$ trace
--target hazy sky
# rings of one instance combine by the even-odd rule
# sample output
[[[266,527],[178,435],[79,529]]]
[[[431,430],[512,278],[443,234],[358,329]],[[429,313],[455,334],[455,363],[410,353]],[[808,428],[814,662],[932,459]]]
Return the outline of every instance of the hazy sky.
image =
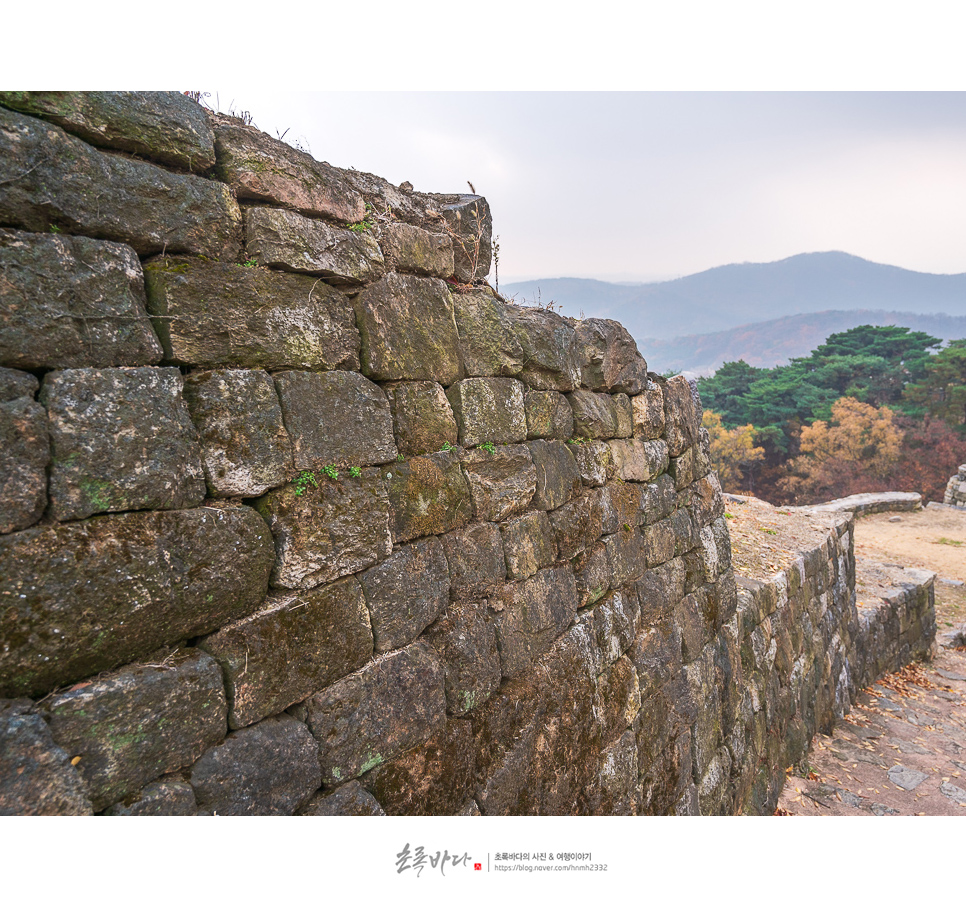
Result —
[[[614,280],[663,279],[739,261],[772,261],[803,252],[840,250],[879,262],[934,273],[966,273],[966,93],[593,92],[579,93],[292,93],[213,89],[210,104],[249,110],[257,126],[274,136],[288,129],[285,140],[304,138],[316,158],[380,175],[397,184],[406,180],[423,191],[468,192],[467,180],[490,202],[501,251],[500,282],[539,277],[575,276]]]

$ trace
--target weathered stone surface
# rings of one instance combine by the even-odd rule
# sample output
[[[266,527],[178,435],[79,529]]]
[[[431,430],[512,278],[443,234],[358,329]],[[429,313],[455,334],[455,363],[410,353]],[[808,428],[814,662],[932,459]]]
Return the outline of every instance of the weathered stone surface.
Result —
[[[634,434],[646,440],[656,440],[664,434],[665,426],[664,398],[661,386],[649,379],[646,389],[632,398]]]
[[[278,369],[335,369],[358,370],[360,340],[352,308],[347,298],[332,286],[309,277],[229,263],[215,263],[193,258],[162,257],[147,262],[144,268],[149,310],[153,317],[168,360],[205,368],[238,367]]]
[[[609,558],[605,542],[598,542],[577,556],[573,564],[579,606],[584,607],[597,601],[610,589],[613,578],[613,570]]]
[[[355,780],[339,786],[334,791],[318,793],[299,813],[304,816],[382,816],[386,815],[376,799]]]
[[[427,632],[426,640],[437,652],[443,669],[447,711],[451,715],[460,716],[480,706],[499,688],[501,680],[501,667],[494,626],[487,616],[485,603],[454,603]]]
[[[603,508],[598,490],[578,497],[567,504],[551,512],[549,518],[556,539],[559,558],[568,561],[598,540],[603,532]]]
[[[320,474],[302,473],[295,481],[260,498],[255,505],[270,527],[275,540],[276,563],[271,579],[274,585],[285,588],[309,589],[365,568],[387,557],[391,553],[390,508],[385,485],[376,471],[364,471],[361,478],[355,479],[343,473],[336,482]]]
[[[447,390],[447,396],[452,406],[459,430],[459,443],[465,447],[488,443],[510,444],[527,440],[527,427],[524,409],[524,388],[518,380],[506,378],[469,378],[457,382]]]
[[[393,460],[397,454],[389,403],[380,387],[359,373],[343,371],[315,372],[292,371],[279,373],[274,376],[285,424],[292,441],[294,462],[297,469],[309,471],[328,465],[339,467],[359,466],[383,463]]]
[[[154,650],[210,631],[253,612],[264,596],[274,556],[270,532],[254,510],[242,506],[118,515],[70,524],[28,530],[0,537],[0,578],[8,584],[7,594],[0,591],[0,694],[41,694],[90,674],[125,663]]]
[[[566,319],[552,311],[533,308],[519,309],[515,317],[514,326],[523,350],[523,366],[519,375],[520,379],[532,387],[541,390],[572,391],[580,387],[580,369],[575,330]]]
[[[177,174],[149,163],[99,151],[50,124],[0,108],[0,222],[29,231],[48,231],[53,225],[62,231],[129,244],[141,257],[160,252],[197,254],[224,259],[237,258],[242,215],[227,186],[192,175]]]
[[[362,781],[389,815],[422,816],[449,816],[458,815],[471,791],[475,759],[472,727],[469,721],[449,720],[443,730],[423,744],[387,761],[364,776]]]
[[[28,395],[4,402],[0,399],[0,534],[29,527],[40,519],[47,504],[47,466],[49,462],[49,442],[47,416],[43,408]],[[36,379],[27,375],[31,380],[36,388]],[[18,384],[20,390],[28,385]],[[14,370],[6,370],[9,376]]]
[[[190,416],[200,436],[202,463],[209,493],[215,496],[232,497],[254,497],[285,483],[294,471],[291,442],[284,426],[280,404],[271,376],[260,370],[228,369],[193,373],[186,377],[183,392]]]
[[[660,537],[662,543],[666,543],[668,538],[666,526],[670,525],[671,555],[680,555],[700,546],[699,530],[693,522],[691,515],[687,510],[682,508],[673,512],[669,518],[655,524],[649,529],[648,534],[653,530],[662,530]],[[649,548],[649,564],[658,564],[666,560],[660,559],[656,562],[652,562],[652,557],[657,554]]]
[[[287,715],[280,715],[243,729],[232,732],[222,744],[208,751],[191,769],[191,783],[201,811],[221,816],[236,815],[290,815],[319,789],[321,783],[317,744],[304,724]]]
[[[632,336],[622,325],[615,321],[604,319],[592,318],[578,322],[576,327],[577,345],[581,366],[582,384],[592,390],[637,395],[647,387],[647,367]]]
[[[23,398],[32,399],[39,388],[39,382],[36,376],[30,373],[10,368],[0,367],[0,404]]]
[[[690,489],[690,501],[688,506],[697,527],[705,527],[724,514],[723,496],[720,485],[716,475],[712,474],[701,479],[694,483]]]
[[[686,450],[676,457],[672,457],[669,461],[668,472],[675,482],[676,489],[681,490],[691,485],[695,479],[694,447]]]
[[[197,806],[191,786],[186,782],[175,780],[163,780],[146,785],[122,801],[112,805],[103,811],[103,815],[118,816],[193,816],[197,814]]]
[[[82,519],[96,513],[143,509],[180,509],[199,505],[206,495],[197,434],[181,396],[183,379],[176,368],[69,369],[47,374],[39,397],[48,410],[51,449],[50,512],[56,520]]]
[[[451,406],[442,387],[434,381],[394,382],[383,387],[390,403],[397,446],[402,455],[416,455],[439,450],[445,445],[457,443],[458,430]]]
[[[438,195],[442,204],[442,214],[448,226],[448,232],[453,239],[455,264],[454,277],[458,282],[469,283],[486,277],[490,271],[492,255],[491,241],[492,235],[492,218],[486,198],[475,195]]]
[[[615,435],[616,438],[628,438],[632,436],[633,432],[633,407],[630,399],[627,394],[620,393],[612,395],[612,399],[614,406],[616,426]]]
[[[367,667],[307,699],[304,704],[306,722],[319,743],[319,759],[325,785],[341,783],[357,776],[393,757],[426,741],[445,726],[445,697],[442,670],[434,651],[418,642],[401,650],[378,658]]]
[[[385,273],[385,263],[380,249],[371,235],[340,228],[287,210],[249,206],[244,211],[245,223],[246,255],[260,265],[328,278],[335,283],[360,284],[374,281]]]
[[[4,280],[0,287],[0,364],[26,369],[147,365],[159,362],[163,353],[145,309],[145,293],[141,265],[134,250],[125,245],[55,234],[20,232],[0,229],[0,269]]]
[[[629,531],[623,528],[616,533],[604,538],[613,574],[611,587],[616,589],[628,582],[635,581],[641,577],[646,569],[647,545],[644,537],[639,529],[633,528]]]
[[[640,686],[636,669],[627,657],[619,657],[602,675],[600,681],[601,699],[599,705],[602,715],[602,729],[601,742],[607,744],[613,743],[621,737],[633,723],[641,707]]]
[[[467,524],[473,518],[473,502],[467,482],[462,473],[458,456],[448,452],[439,452],[434,454],[415,457],[404,463],[394,466],[384,474],[390,502],[390,523],[394,543],[404,542],[419,537],[443,533]]]
[[[506,580],[507,570],[502,539],[499,528],[495,523],[477,522],[457,531],[444,535],[442,539],[450,574],[450,594],[453,599],[480,597],[489,593],[497,584],[501,584]]]
[[[676,495],[673,480],[666,474],[661,474],[656,480],[645,487],[644,500],[645,521],[648,525],[671,514],[675,507],[676,501]]]
[[[628,816],[635,815],[637,811],[637,796],[638,766],[636,742],[633,732],[628,731],[603,752],[600,765],[599,786],[601,800],[594,812],[598,815],[613,816],[617,815]]]
[[[398,548],[386,561],[363,572],[358,576],[365,596],[374,637],[375,651],[384,652],[409,644],[446,609],[449,602],[450,583],[446,557],[440,541],[434,536]]]
[[[128,91],[70,92],[0,91],[0,105],[48,120],[95,146],[124,151],[162,163],[201,173],[216,163],[213,136],[205,108],[178,92],[136,92]]]
[[[296,593],[270,595],[254,615],[230,624],[204,639],[198,646],[216,659],[224,672],[229,704],[229,725],[233,728],[243,727],[275,714],[366,664],[373,654],[373,635],[362,590],[355,577],[347,577],[330,585]]]
[[[128,796],[161,775],[191,764],[225,736],[227,709],[221,671],[214,659],[195,649],[182,649],[172,658],[125,667],[109,677],[75,687],[44,702],[51,732],[55,741],[73,757],[80,757],[77,767],[89,789],[95,810],[100,810]]]
[[[311,216],[326,217],[353,224],[362,222],[365,216],[365,206],[361,197],[344,178],[341,171],[254,128],[222,115],[214,115],[214,143],[217,156],[217,176],[231,186],[239,200],[269,201]]]
[[[391,223],[383,227],[379,240],[382,249],[400,271],[445,278],[454,276],[454,250],[453,241],[447,234],[435,234],[405,223]]]
[[[555,640],[569,625],[576,613],[577,605],[576,588],[573,572],[567,566],[543,570],[527,580],[508,583],[498,591],[491,606],[499,611],[495,619],[503,676],[514,677],[524,672],[533,659],[549,649]]]
[[[520,579],[529,578],[541,569],[551,565],[557,559],[557,547],[553,529],[546,512],[537,511],[503,522],[500,526],[507,571],[511,579]]]
[[[644,519],[644,494],[640,485],[616,480],[606,485],[602,490],[596,491],[595,495],[602,500],[603,520],[603,533],[607,535],[622,531],[628,532],[639,527]]]
[[[616,439],[609,442],[612,454],[615,475],[621,479],[628,481],[649,482],[665,471],[668,466],[668,446],[662,441],[643,441],[636,439]]]
[[[603,664],[611,664],[629,650],[636,638],[638,621],[640,617],[640,606],[636,588],[632,586],[612,592],[593,606],[595,632]]]
[[[696,395],[687,379],[681,374],[667,380],[663,387],[666,430],[666,438],[670,456],[676,457],[692,446],[697,442],[701,416],[700,407],[695,403]]]
[[[83,780],[71,764],[69,755],[55,744],[45,722],[28,703],[0,700],[0,816],[38,815],[91,815],[93,811]]]
[[[574,432],[574,420],[572,408],[564,396],[554,391],[527,391],[524,397],[527,431],[527,439],[558,439],[569,440]]]
[[[462,377],[459,343],[453,307],[453,298],[442,280],[391,274],[362,291],[355,300],[356,317],[362,340],[362,371],[375,380],[431,380],[447,386]]]
[[[580,474],[573,456],[567,446],[561,442],[539,440],[528,443],[536,474],[536,485],[532,503],[533,508],[544,510],[552,510],[569,501],[577,495],[580,485]]]
[[[492,294],[481,292],[459,293],[453,297],[455,318],[458,329],[460,347],[467,375],[473,377],[488,377],[517,376],[524,367],[524,349],[516,330],[515,319],[522,309],[502,301]]]
[[[476,449],[463,455],[462,464],[472,497],[472,502],[476,518],[482,520],[501,521],[514,512],[526,508],[530,503],[537,486],[536,470],[529,449],[523,445],[495,447],[493,455],[481,449]]]
[[[575,459],[582,483],[588,486],[603,486],[606,482],[613,464],[610,447],[606,442],[583,442],[569,444],[569,448]]]
[[[608,394],[596,393],[583,389],[574,391],[567,396],[573,411],[574,423],[574,432],[577,436],[592,439],[611,439],[616,437],[618,419],[614,401]]]

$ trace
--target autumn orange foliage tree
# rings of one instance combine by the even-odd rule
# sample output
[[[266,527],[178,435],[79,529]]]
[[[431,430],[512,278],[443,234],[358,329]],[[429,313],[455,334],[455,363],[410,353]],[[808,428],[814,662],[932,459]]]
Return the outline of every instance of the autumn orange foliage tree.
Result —
[[[799,456],[790,461],[785,487],[789,495],[799,502],[823,501],[851,493],[883,490],[899,464],[904,433],[896,425],[892,410],[887,407],[877,408],[850,397],[842,397],[832,405],[830,422],[818,421],[802,427]]]
[[[752,465],[762,460],[764,456],[764,449],[755,445],[755,427],[749,424],[730,429],[723,425],[721,415],[710,410],[704,410],[702,423],[708,430],[710,438],[710,451],[711,463],[717,474],[721,486],[725,491],[734,492],[742,487],[745,474],[751,469]]]

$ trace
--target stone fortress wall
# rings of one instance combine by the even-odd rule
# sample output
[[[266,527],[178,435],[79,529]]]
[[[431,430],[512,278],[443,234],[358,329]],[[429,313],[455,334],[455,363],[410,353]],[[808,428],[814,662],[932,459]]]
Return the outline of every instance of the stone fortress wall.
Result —
[[[929,653],[931,588],[872,636],[856,612],[850,517],[830,514],[827,540],[769,582],[735,581],[723,500],[688,381],[654,375],[621,325],[507,303],[483,282],[491,262],[491,216],[481,196],[427,194],[323,162],[176,93],[3,93],[0,98],[0,691],[0,807],[3,813],[433,815],[770,813],[788,766],[801,762],[812,734],[842,714],[880,661]]]
[[[959,508],[966,507],[966,463],[958,467],[957,471],[948,481],[943,500],[944,504],[950,505]]]

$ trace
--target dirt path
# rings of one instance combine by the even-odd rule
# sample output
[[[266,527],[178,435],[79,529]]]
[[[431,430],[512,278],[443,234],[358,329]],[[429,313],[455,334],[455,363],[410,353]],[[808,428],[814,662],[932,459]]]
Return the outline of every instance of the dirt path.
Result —
[[[948,634],[966,621],[966,512],[937,506],[896,516],[896,522],[884,514],[861,518],[855,525],[856,558],[928,569],[937,572],[936,599],[938,651],[931,663],[910,666],[879,681],[861,694],[847,719],[829,736],[817,735],[809,755],[809,774],[791,774],[781,797],[778,813],[786,815],[966,815],[966,649],[947,646]],[[857,562],[858,599],[875,591],[875,582],[861,583],[862,562]]]

